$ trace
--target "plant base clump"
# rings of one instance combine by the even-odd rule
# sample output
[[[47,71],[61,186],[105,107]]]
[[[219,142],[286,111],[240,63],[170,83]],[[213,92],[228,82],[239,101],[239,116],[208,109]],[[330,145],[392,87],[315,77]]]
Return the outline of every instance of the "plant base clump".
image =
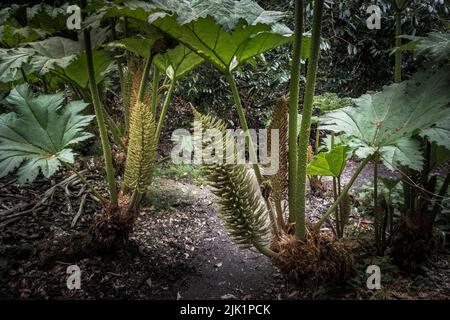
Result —
[[[429,256],[433,251],[436,245],[436,241],[432,229],[429,225],[429,223],[422,223],[417,221],[409,217],[407,217],[400,220],[393,235],[391,253],[394,261],[399,267],[406,271],[416,271],[420,266]]]
[[[56,238],[51,241],[45,240],[38,247],[40,261],[43,266],[51,265],[55,261],[72,261],[92,256],[94,254],[109,254],[117,250],[123,249],[128,244],[129,235],[133,229],[135,218],[136,220],[136,211],[128,210],[129,196],[120,195],[119,207],[113,209],[109,206],[105,206],[97,215],[93,223],[88,231],[77,232]]]
[[[301,242],[291,235],[283,235],[276,245],[278,254],[274,259],[274,263],[280,270],[288,281],[304,287],[314,287],[326,283],[336,284],[344,282],[350,276],[354,273],[355,269],[353,257],[342,242],[335,240],[331,235],[312,232],[307,232],[306,242]]]
[[[129,197],[125,196],[121,196],[119,200],[119,205],[116,209],[106,205],[96,217],[93,225],[90,230],[91,240],[93,246],[97,250],[106,252],[113,251],[121,246],[128,241],[128,237],[133,228],[136,217],[136,212],[128,209]]]

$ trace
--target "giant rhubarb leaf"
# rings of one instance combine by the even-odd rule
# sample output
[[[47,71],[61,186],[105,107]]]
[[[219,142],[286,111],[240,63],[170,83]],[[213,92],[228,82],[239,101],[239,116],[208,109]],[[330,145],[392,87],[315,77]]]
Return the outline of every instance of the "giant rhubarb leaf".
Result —
[[[263,10],[257,3],[251,0],[236,1],[232,0],[215,1],[193,0],[169,0],[167,1],[154,1],[154,6],[161,11],[150,14],[148,21],[181,42],[199,55],[215,64],[222,71],[229,72],[247,60],[274,48],[292,41],[292,32],[279,22],[286,15],[281,12]],[[310,38],[305,37],[304,52],[308,52],[306,47]]]
[[[4,46],[10,48],[15,47],[21,44],[37,40],[37,39],[42,38],[45,34],[45,32],[39,29],[28,27],[30,26],[20,27],[16,27],[9,25],[2,25],[0,28],[0,43]]]
[[[61,37],[53,37],[42,41],[31,43],[30,46],[34,51],[31,61],[32,66],[37,70],[39,74],[44,74],[56,67],[66,68],[76,57],[82,50],[80,42]]]
[[[130,0],[121,5],[112,5],[104,8],[103,17],[122,16],[149,23],[176,39],[203,58],[208,60],[217,66],[222,71],[229,72],[244,62],[271,49],[287,43],[293,40],[292,31],[279,22],[285,17],[284,13],[276,11],[265,11],[255,2],[251,0],[175,0],[170,0],[146,2]],[[310,37],[305,35],[302,49],[303,57],[307,58]]]
[[[163,54],[159,54],[154,57],[153,62],[161,71],[169,74],[171,79],[173,78],[177,79],[180,78],[196,67],[204,61],[204,59],[188,48],[184,45],[180,43],[175,48],[167,50],[167,52]],[[125,38],[108,44],[108,47],[115,48],[122,48],[132,52],[144,58],[148,58],[149,54],[150,48],[158,38]]]
[[[0,49],[0,82],[11,82],[22,78],[22,69],[28,77],[28,74],[36,72],[39,77],[49,72],[53,72],[64,76],[81,87],[87,87],[88,79],[86,57],[84,50],[82,40],[76,41],[67,38],[59,37],[52,37],[45,40],[36,42],[31,42],[25,47],[20,47],[13,49]],[[102,81],[107,70],[111,67],[113,60],[104,50],[98,48],[93,51],[94,57],[94,69],[96,81],[98,82]],[[104,38],[100,36],[95,36],[94,46],[100,44]]]
[[[405,51],[416,51],[417,55],[427,56],[436,61],[446,61],[450,60],[450,32],[442,33],[444,32],[430,32],[427,37],[413,36],[405,35],[401,37],[411,41],[407,43],[398,48],[395,48],[393,52],[396,50]]]
[[[348,107],[326,114],[323,118],[323,128],[336,132],[343,132],[351,138],[349,145],[354,148],[357,156],[364,158],[376,152],[380,152],[383,163],[389,168],[393,169],[400,165],[419,171],[422,167],[423,159],[418,140],[411,138],[417,134],[425,136],[431,141],[449,148],[450,128],[450,110],[449,106],[450,98],[450,66],[446,65],[437,71],[432,68],[416,73],[410,80],[388,86],[380,92],[373,94],[366,94],[354,100],[356,107]]]
[[[40,170],[47,178],[56,172],[62,162],[74,163],[74,153],[70,146],[93,136],[83,130],[94,117],[79,114],[88,105],[81,101],[72,101],[63,107],[64,96],[62,93],[36,96],[32,93],[28,86],[24,84],[13,89],[6,100],[13,108],[13,112],[1,115],[0,120],[0,178],[18,168],[18,183],[33,182]]]
[[[33,68],[28,64],[33,54],[34,50],[27,48],[19,48],[15,49],[0,49],[0,82],[6,83],[15,81],[23,77],[22,76],[21,70],[28,71]]]
[[[74,61],[68,66],[63,70],[61,70],[67,77],[73,81],[78,85],[83,88],[87,88],[89,79],[87,64],[86,54],[84,51],[82,54],[78,55]],[[102,81],[109,69],[113,61],[111,57],[103,50],[93,50],[94,72],[96,83],[98,83]]]
[[[159,69],[167,74],[171,80],[175,80],[180,78],[199,65],[203,63],[204,59],[188,48],[184,44],[180,44],[173,49],[169,49],[166,53],[157,55],[154,60],[154,63]]]

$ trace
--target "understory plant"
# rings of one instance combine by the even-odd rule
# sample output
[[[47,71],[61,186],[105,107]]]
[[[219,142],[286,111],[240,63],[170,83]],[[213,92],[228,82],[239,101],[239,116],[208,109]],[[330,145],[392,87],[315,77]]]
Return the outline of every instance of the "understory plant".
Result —
[[[52,111],[59,106],[56,98],[41,106],[42,114],[51,113],[56,133],[49,131],[47,140],[55,145],[46,153],[42,151],[42,159],[33,160],[32,155],[15,152],[5,152],[8,148],[5,139],[3,146],[5,150],[2,161],[4,175],[13,170],[24,160],[28,160],[24,168],[19,171],[19,182],[31,182],[41,170],[47,178],[55,173],[59,163],[76,172],[79,177],[103,203],[103,208],[91,230],[94,240],[105,247],[114,247],[118,240],[125,240],[132,227],[142,197],[150,186],[156,161],[157,146],[176,81],[204,60],[198,55],[164,35],[147,23],[139,25],[140,10],[129,10],[128,5],[105,6],[98,10],[98,5],[102,6],[103,2],[99,1],[95,3],[82,3],[83,17],[82,29],[77,34],[78,41],[58,36],[35,42],[26,43],[21,47],[6,49],[5,54],[13,54],[21,60],[6,59],[2,56],[1,67],[7,71],[5,80],[14,86],[19,74],[21,80],[37,87],[37,82],[43,81],[45,91],[55,91],[52,81],[62,79],[69,87],[72,97],[78,96],[91,103],[94,111],[104,160],[108,190],[108,196],[103,195],[92,187],[73,167],[73,153],[68,149],[58,149],[83,140],[90,135],[82,135],[74,140],[53,140],[61,137],[50,134],[62,134],[64,129],[70,130],[67,138],[86,126],[93,116],[77,117],[79,112],[88,104],[84,103],[82,108],[76,102],[70,103],[74,115],[70,119],[66,113],[55,119],[60,113]],[[105,77],[105,70],[119,70],[119,78],[130,87],[129,95],[123,97],[125,102],[123,126],[115,122],[105,106],[106,100],[101,98],[104,94],[101,84]],[[132,71],[125,68],[120,58],[113,59],[110,53],[119,48],[142,55],[146,60],[139,74],[139,78],[125,77],[123,71]],[[126,153],[126,162],[124,172],[123,184],[119,189],[117,182],[119,172],[114,162],[113,144],[110,137],[119,147],[121,153]],[[159,99],[164,91],[160,86],[159,69],[166,75],[167,92],[159,114],[157,110]],[[48,131],[44,118],[30,125],[41,125]],[[22,87],[16,87],[11,94],[21,93],[26,96]],[[44,102],[47,96],[37,96],[35,101]],[[117,25],[125,26],[126,32],[118,32]],[[152,86],[148,85],[151,68],[153,80]],[[32,146],[34,137],[24,137]],[[13,122],[15,117],[9,115],[4,119]],[[31,75],[41,75],[40,79],[32,80]],[[68,30],[57,30],[62,34],[69,34]],[[31,98],[16,103],[27,104]],[[135,86],[130,85],[130,80],[135,80]],[[43,151],[51,148],[45,145]],[[112,33],[112,39],[107,37]],[[34,150],[37,155],[40,150]],[[69,128],[60,128],[65,125]],[[82,122],[77,124],[75,120]]]
[[[349,156],[349,147],[342,145],[335,145],[332,142],[330,151],[320,153],[308,164],[307,171],[307,175],[315,177],[323,177],[325,176],[332,177],[333,185],[333,198],[335,202],[342,192],[341,176],[345,168],[346,162]],[[351,208],[349,195],[347,195],[336,208],[335,213],[335,233],[338,238],[342,238],[344,234],[344,230],[349,218]]]
[[[328,147],[326,146],[321,146],[321,137],[320,116],[327,112],[341,108],[342,108],[351,104],[351,98],[339,98],[337,94],[328,92],[314,97],[313,106],[318,112],[319,117],[315,117],[312,119],[315,127],[315,142],[314,149],[311,144],[308,148],[308,163],[322,151]],[[321,175],[308,175],[308,179],[311,191],[315,193],[326,190],[326,186],[323,184]],[[329,146],[330,150],[333,148],[335,139],[334,133],[330,134],[331,142]],[[333,176],[333,193],[336,190],[337,182],[340,178]]]
[[[87,107],[87,103],[80,101],[65,102],[66,97],[61,93],[50,95],[35,95],[26,83],[14,88],[6,98],[6,102],[10,108],[8,112],[0,116],[0,178],[18,169],[18,184],[23,184],[33,182],[40,172],[47,178],[52,176],[62,165],[74,171],[75,154],[72,147],[93,136],[85,130],[93,119],[94,116],[82,115],[82,111]],[[105,199],[93,189],[95,195],[101,200]]]
[[[244,249],[254,248],[271,259],[294,282],[316,284],[321,281],[343,281],[353,269],[353,260],[342,241],[350,211],[350,189],[364,168],[372,162],[374,177],[373,190],[374,236],[378,254],[382,254],[390,242],[398,257],[420,236],[420,232],[429,237],[436,215],[440,212],[450,181],[449,175],[441,182],[432,171],[448,159],[449,137],[450,67],[448,61],[448,36],[432,36],[414,42],[416,49],[429,53],[433,62],[408,80],[401,82],[401,49],[396,54],[396,83],[374,93],[369,93],[351,101],[329,94],[314,97],[320,55],[322,19],[325,0],[314,0],[311,35],[305,33],[304,0],[295,0],[295,28],[294,33],[282,23],[286,13],[264,10],[252,0],[181,1],[118,1],[112,2],[92,1],[82,6],[84,17],[81,31],[67,31],[58,21],[66,16],[59,9],[54,14],[55,21],[43,30],[15,30],[15,14],[1,16],[3,34],[10,35],[1,41],[0,80],[11,92],[6,101],[14,108],[11,112],[0,116],[0,177],[18,168],[19,183],[32,182],[41,171],[48,178],[62,165],[75,172],[103,204],[92,230],[93,240],[111,248],[128,237],[143,199],[151,184],[163,127],[178,80],[198,65],[207,61],[225,75],[247,144],[249,157],[254,162],[251,168],[244,164],[203,164],[203,172],[221,206],[220,214],[233,240]],[[271,153],[279,151],[280,169],[274,176],[263,176],[254,141],[250,137],[246,113],[247,101],[242,101],[235,75],[245,63],[253,63],[266,52],[292,42],[291,78],[288,97],[282,96],[274,108],[269,128],[280,132],[280,149],[276,150],[269,139]],[[74,153],[70,147],[89,138],[87,127],[94,117],[80,114],[91,103],[97,126],[93,129],[99,136],[106,175],[108,196],[96,190],[74,167]],[[379,163],[402,173],[405,199],[401,214],[398,234],[394,235],[393,212],[380,208]],[[306,185],[308,177],[332,177],[334,202],[316,223],[309,223],[306,217]],[[122,108],[114,117],[105,97],[107,84],[106,74],[119,76]],[[202,115],[194,110],[195,119],[206,129],[217,129],[224,141],[224,150],[234,142],[227,139],[225,122],[210,115]],[[342,185],[341,178],[347,159],[352,156],[361,160],[346,185]],[[313,152],[309,143],[314,105],[322,111],[316,122],[316,144]],[[299,114],[301,59],[306,60],[305,84],[301,113]],[[320,130],[331,132],[327,151],[320,150]],[[335,217],[335,236],[321,229],[333,213]],[[399,16],[409,1],[394,1]],[[67,91],[74,100],[63,107],[64,94],[55,91]],[[397,47],[401,47],[399,40],[401,21],[397,21]],[[125,159],[123,169],[117,164],[118,153]],[[32,89],[53,94],[35,95]],[[201,141],[205,145],[212,143],[211,139]]]
[[[431,253],[435,246],[434,226],[437,218],[442,211],[444,201],[447,195],[450,182],[450,172],[446,172],[441,180],[438,173],[441,166],[450,159],[448,116],[444,115],[428,130],[428,134],[414,136],[417,142],[421,147],[420,151],[424,159],[422,170],[413,170],[406,168],[401,168],[401,181],[403,189],[403,204],[400,210],[400,217],[392,236],[392,254],[397,264],[407,270],[416,270],[420,265]],[[450,61],[450,32],[433,32],[425,37],[406,37],[413,40],[404,46],[409,50],[415,50],[416,54],[431,59],[427,67],[432,70],[448,69]],[[447,101],[447,113],[449,104]]]
[[[221,205],[221,214],[233,240],[244,248],[254,248],[272,259],[288,278],[297,283],[316,285],[319,281],[342,281],[353,269],[353,260],[343,245],[330,237],[323,236],[312,227],[307,226],[305,214],[305,193],[307,156],[312,112],[316,72],[319,58],[321,21],[324,2],[319,0],[314,3],[314,14],[312,34],[310,38],[303,36],[303,1],[296,1],[296,31],[302,30],[294,36],[294,57],[291,84],[291,94],[289,98],[289,109],[286,99],[281,98],[274,109],[269,128],[280,130],[280,171],[273,176],[261,180],[258,165],[253,165],[255,176],[253,177],[247,172],[248,168],[242,165],[230,164],[203,164],[203,170],[207,180],[218,197]],[[308,58],[308,69],[301,125],[295,122],[298,118],[298,102],[300,67],[299,61],[302,56]],[[225,131],[225,124],[215,117],[199,115],[195,110],[196,119],[206,128],[215,128],[221,132]],[[248,130],[236,86],[230,72],[228,77],[238,109],[244,131]],[[282,205],[288,193],[289,217],[285,220],[285,211]],[[276,217],[271,217],[272,201],[275,205]],[[285,185],[287,175],[289,179],[289,186]],[[295,166],[291,163],[290,159],[295,159]],[[225,138],[225,144],[232,143]],[[342,172],[344,160],[339,171]],[[250,159],[252,151],[249,147]],[[268,230],[272,230],[271,238]],[[180,37],[181,41],[189,42]]]
[[[375,236],[378,253],[382,254],[386,248],[384,222],[385,218],[378,209],[378,169],[380,162],[392,170],[398,170],[403,174],[408,170],[424,173],[428,177],[430,170],[424,167],[430,158],[419,139],[424,139],[430,143],[435,143],[448,149],[448,139],[441,139],[448,134],[447,118],[450,95],[448,90],[449,78],[448,64],[438,68],[431,66],[415,74],[410,80],[385,87],[383,91],[378,93],[365,95],[355,100],[356,106],[342,109],[328,114],[324,116],[325,129],[337,132],[343,132],[352,139],[347,143],[354,151],[356,156],[362,159],[372,159],[374,167],[374,200]],[[419,185],[420,180],[410,178],[404,182],[408,185]],[[413,209],[408,211],[412,214],[419,214]],[[419,211],[424,212],[423,206]]]
[[[108,180],[110,187],[111,203],[100,217],[94,230],[95,237],[110,246],[114,243],[108,235],[112,233],[112,237],[125,238],[132,227],[141,202],[151,183],[156,161],[157,148],[163,124],[172,96],[177,79],[201,63],[202,59],[190,50],[166,37],[149,25],[146,39],[135,38],[126,38],[114,41],[109,47],[122,47],[145,58],[145,62],[142,71],[138,73],[141,78],[136,80],[131,77],[124,77],[122,71],[122,87],[126,86],[124,82],[133,80],[134,84],[127,84],[131,92],[127,92],[125,111],[129,115],[125,127],[127,145],[123,184],[119,199],[115,188],[116,184],[114,170],[110,155],[108,137],[101,132],[106,130],[105,123],[99,120],[101,107],[95,106],[100,101],[94,79],[92,57],[89,53],[89,32],[85,29],[86,50],[88,58],[88,71],[90,75],[90,87],[98,122]],[[105,16],[134,18],[140,22],[138,12],[128,12],[126,5],[117,7],[106,7],[104,12]],[[163,69],[170,84],[157,119],[157,109],[160,93],[159,80],[159,67]],[[153,83],[149,86],[149,79],[151,69]],[[147,92],[150,86],[152,89],[151,94]]]

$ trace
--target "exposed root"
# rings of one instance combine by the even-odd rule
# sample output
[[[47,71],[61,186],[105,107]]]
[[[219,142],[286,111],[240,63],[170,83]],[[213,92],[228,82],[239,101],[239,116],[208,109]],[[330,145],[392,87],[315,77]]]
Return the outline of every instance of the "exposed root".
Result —
[[[283,235],[280,240],[276,245],[278,254],[274,259],[274,263],[281,271],[287,280],[298,285],[305,287],[316,287],[324,283],[331,284],[336,284],[344,282],[355,270],[353,257],[341,241],[335,240],[331,234],[308,232],[307,237],[305,242],[301,242],[291,235]]]
[[[36,201],[23,204],[21,204],[13,208],[2,211],[0,211],[0,229],[16,221],[20,220],[20,217],[25,215],[34,213],[50,205],[58,188],[62,189],[67,200],[68,213],[73,211],[70,199],[72,197],[79,197],[90,193],[83,185],[79,191],[75,193],[70,190],[71,187],[77,186],[81,182],[75,173],[68,177],[56,184],[55,184],[38,197]],[[86,169],[79,172],[83,174],[88,171]]]
[[[121,194],[118,208],[113,208],[106,206],[96,215],[95,219],[88,232],[75,232],[71,234],[62,235],[53,241],[44,240],[39,248],[41,264],[45,265],[55,260],[64,261],[72,261],[97,254],[108,254],[125,247],[128,243],[128,237],[133,228],[134,222],[136,217],[136,213],[128,210],[129,197]]]
[[[71,223],[71,227],[74,228],[79,218],[82,214],[84,212],[84,208],[86,201],[87,195],[89,194],[83,194],[81,199],[79,208],[77,212],[77,213],[73,219]]]

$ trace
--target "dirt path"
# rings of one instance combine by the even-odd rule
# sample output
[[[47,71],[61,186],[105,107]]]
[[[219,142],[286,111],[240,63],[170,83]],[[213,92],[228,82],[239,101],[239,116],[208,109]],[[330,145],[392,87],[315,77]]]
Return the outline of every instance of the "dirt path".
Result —
[[[364,264],[372,261],[363,258],[359,271],[349,286],[330,293],[319,288],[316,293],[289,287],[267,258],[256,253],[239,249],[231,242],[217,213],[214,197],[206,187],[191,182],[157,178],[153,190],[147,198],[128,247],[108,255],[61,259],[56,256],[44,259],[52,247],[70,236],[87,230],[94,216],[95,202],[88,200],[85,212],[73,229],[70,225],[79,203],[80,198],[67,198],[62,190],[58,190],[50,205],[28,215],[0,230],[0,298],[69,299],[246,299],[277,299],[330,297],[337,298],[370,298],[373,294],[364,288],[365,279]],[[442,255],[433,262],[426,274],[411,277],[396,272],[388,291],[381,293],[389,298],[449,297],[450,271],[448,255]],[[48,183],[35,184],[30,188],[19,188],[0,179],[0,200],[5,207],[38,200],[41,194],[49,187]],[[68,290],[66,286],[66,268],[73,264],[79,265],[82,273],[82,289],[75,291]],[[325,211],[330,201],[317,197],[308,196],[309,217],[314,218]],[[369,167],[357,182],[360,186],[370,175]],[[351,166],[346,172],[353,171]],[[417,287],[423,291],[416,292]]]
[[[72,235],[85,231],[93,220],[96,205],[89,199],[86,210],[74,229],[69,226],[79,204],[79,199],[66,199],[64,191],[59,189],[50,205],[30,214],[0,230],[0,298],[12,297],[21,298],[68,298],[91,299],[105,298],[154,299],[248,299],[269,298],[273,287],[282,287],[284,282],[267,258],[247,250],[239,250],[230,240],[217,213],[217,208],[213,201],[213,196],[207,188],[187,182],[182,182],[169,179],[156,179],[153,190],[149,196],[137,221],[129,247],[109,255],[67,258],[49,255],[53,246],[65,241]],[[73,264],[79,265],[82,273],[82,291],[69,291],[66,286],[66,267]],[[41,193],[49,187],[44,183],[29,190],[9,185],[9,194],[17,194],[25,201],[31,202],[39,199]],[[19,204],[4,202],[8,207]]]
[[[217,215],[217,207],[214,203],[214,197],[207,188],[184,182],[165,180],[163,185],[156,181],[157,191],[163,207],[165,201],[170,209],[151,214],[145,214],[138,222],[135,234],[135,238],[141,245],[161,250],[176,247],[178,257],[185,260],[190,265],[194,266],[193,272],[186,275],[182,285],[172,288],[177,293],[176,297],[186,299],[219,299],[223,298],[250,299],[260,298],[266,296],[273,284],[282,278],[266,257],[248,250],[241,250],[233,244],[224,229],[223,224]],[[160,234],[159,243],[149,239],[145,234]],[[179,246],[183,241],[185,245]]]

